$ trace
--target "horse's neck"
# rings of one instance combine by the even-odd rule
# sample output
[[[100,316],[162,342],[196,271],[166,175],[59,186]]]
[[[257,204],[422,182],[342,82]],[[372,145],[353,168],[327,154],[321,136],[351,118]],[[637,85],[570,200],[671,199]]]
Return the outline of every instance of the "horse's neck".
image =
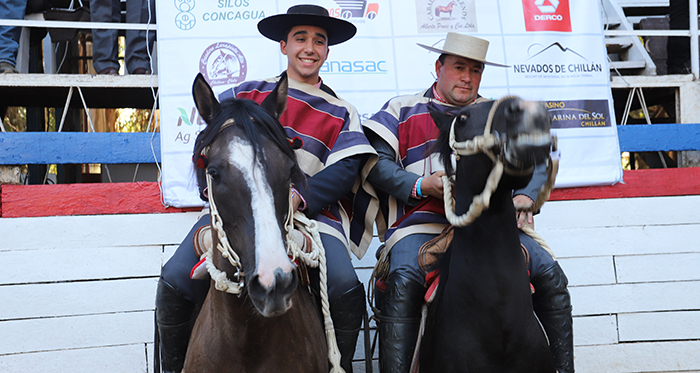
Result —
[[[512,190],[504,185],[499,185],[491,197],[489,207],[482,211],[481,215],[471,224],[465,227],[455,229],[455,237],[458,242],[465,242],[465,246],[469,247],[469,253],[464,250],[458,250],[453,255],[468,256],[469,261],[474,263],[473,265],[478,267],[486,263],[477,263],[484,260],[493,261],[511,261],[514,254],[520,255],[518,233],[515,220],[515,212],[512,201]],[[459,178],[455,189],[458,191],[455,197],[455,203],[457,214],[462,213],[468,209],[476,193],[472,192],[474,185],[466,185],[469,183],[460,183]]]

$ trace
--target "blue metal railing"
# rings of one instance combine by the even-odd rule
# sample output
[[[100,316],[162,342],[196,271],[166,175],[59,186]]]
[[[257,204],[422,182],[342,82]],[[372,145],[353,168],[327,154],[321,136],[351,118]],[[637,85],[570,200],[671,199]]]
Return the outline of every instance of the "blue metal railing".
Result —
[[[0,164],[7,165],[32,164],[72,164],[95,163],[115,164],[160,162],[160,133],[112,133],[50,132],[0,132]],[[700,123],[688,124],[617,125],[621,151],[628,152],[684,150],[700,150]]]

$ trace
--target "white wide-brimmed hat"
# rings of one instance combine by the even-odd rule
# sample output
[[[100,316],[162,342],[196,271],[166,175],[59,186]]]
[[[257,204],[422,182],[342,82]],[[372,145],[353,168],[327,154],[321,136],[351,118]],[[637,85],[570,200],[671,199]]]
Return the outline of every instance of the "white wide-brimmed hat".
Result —
[[[442,49],[418,43],[416,44],[426,49],[437,53],[454,55],[481,62],[487,65],[491,65],[501,67],[508,67],[510,66],[487,61],[486,56],[489,44],[487,40],[467,35],[452,32],[448,32],[447,36]]]

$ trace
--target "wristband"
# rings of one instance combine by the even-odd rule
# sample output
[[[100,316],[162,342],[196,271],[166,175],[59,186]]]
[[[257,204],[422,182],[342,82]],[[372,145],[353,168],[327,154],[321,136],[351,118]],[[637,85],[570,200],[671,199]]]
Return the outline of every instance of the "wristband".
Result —
[[[416,194],[417,196],[422,198],[423,196],[422,192],[421,191],[421,183],[424,178],[422,177],[420,177],[417,182],[416,185]]]

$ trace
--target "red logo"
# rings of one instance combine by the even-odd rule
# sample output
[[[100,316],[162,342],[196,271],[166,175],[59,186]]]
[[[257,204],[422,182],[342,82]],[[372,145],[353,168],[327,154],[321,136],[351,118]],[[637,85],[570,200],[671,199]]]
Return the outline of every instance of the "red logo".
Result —
[[[525,20],[526,31],[552,31],[571,32],[571,23],[569,7],[569,0],[522,0]]]

